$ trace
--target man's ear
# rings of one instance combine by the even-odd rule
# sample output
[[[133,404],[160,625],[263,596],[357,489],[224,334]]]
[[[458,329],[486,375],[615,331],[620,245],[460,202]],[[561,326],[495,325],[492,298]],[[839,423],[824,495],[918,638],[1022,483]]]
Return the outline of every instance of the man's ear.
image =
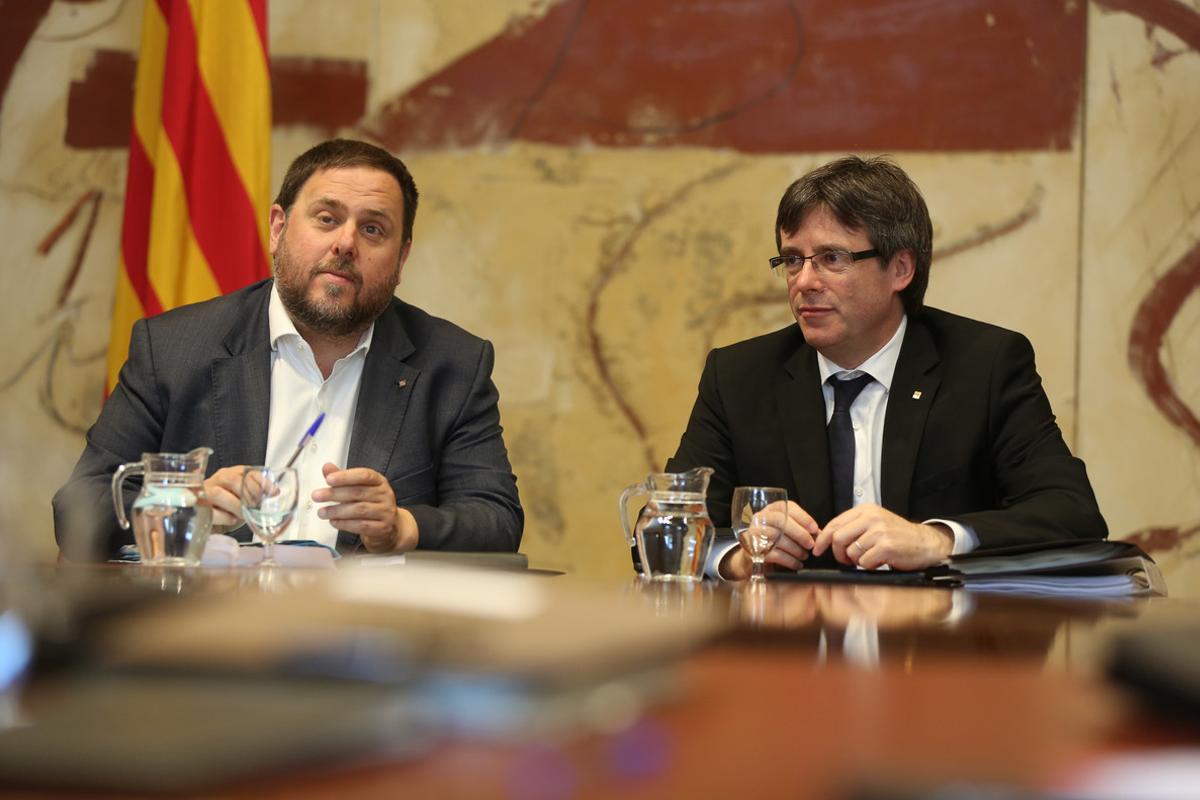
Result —
[[[893,256],[888,265],[888,269],[892,274],[892,290],[897,293],[902,292],[911,283],[915,276],[915,260],[910,250],[903,250]]]
[[[282,207],[277,204],[273,204],[270,209],[269,214],[269,246],[270,254],[274,255],[276,251],[286,223],[286,213]]]

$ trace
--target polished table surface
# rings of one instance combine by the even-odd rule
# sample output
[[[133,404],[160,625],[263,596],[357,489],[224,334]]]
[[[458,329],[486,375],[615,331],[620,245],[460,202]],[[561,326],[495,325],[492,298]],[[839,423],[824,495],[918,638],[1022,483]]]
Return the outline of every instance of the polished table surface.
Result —
[[[203,793],[207,797],[508,797],[709,796],[799,797],[916,796],[958,781],[1043,791],[1061,784],[1105,754],[1169,747],[1200,747],[1200,728],[1154,718],[1105,675],[1105,665],[1112,638],[1125,631],[1199,622],[1200,609],[1191,603],[1162,598],[1111,601],[1021,598],[909,587],[773,583],[760,590],[718,585],[685,586],[635,583],[586,588],[660,620],[707,618],[721,621],[715,633],[690,648],[667,673],[670,689],[628,714],[599,714],[593,724],[484,734],[441,735],[417,756],[367,752],[280,774],[237,781]],[[93,567],[109,588],[158,582],[160,591],[200,594],[254,593],[262,582],[250,571],[193,574]],[[25,701],[31,719],[54,695],[70,669],[32,679]],[[267,587],[276,594],[303,593],[316,578],[299,573]],[[93,792],[43,791],[41,797],[124,796]],[[576,579],[531,576],[520,580],[568,586]],[[26,796],[27,787],[0,787],[0,797]]]

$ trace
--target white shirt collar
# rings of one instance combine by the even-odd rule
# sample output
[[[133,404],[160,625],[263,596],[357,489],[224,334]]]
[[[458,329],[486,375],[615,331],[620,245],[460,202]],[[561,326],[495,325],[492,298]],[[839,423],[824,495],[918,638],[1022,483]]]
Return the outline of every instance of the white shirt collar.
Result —
[[[889,392],[907,325],[907,315],[904,315],[895,333],[888,342],[854,370],[848,371],[837,365],[818,351],[817,356],[819,372],[823,386],[831,375],[842,375],[846,378],[856,377],[861,373],[869,374],[874,380],[883,385]]]
[[[280,340],[286,337],[302,338],[295,326],[293,321],[283,305],[274,281],[272,281],[268,311],[269,333],[270,343],[272,351],[277,351]],[[374,322],[362,334],[356,347],[348,356],[360,350],[365,352],[369,350],[373,338]]]

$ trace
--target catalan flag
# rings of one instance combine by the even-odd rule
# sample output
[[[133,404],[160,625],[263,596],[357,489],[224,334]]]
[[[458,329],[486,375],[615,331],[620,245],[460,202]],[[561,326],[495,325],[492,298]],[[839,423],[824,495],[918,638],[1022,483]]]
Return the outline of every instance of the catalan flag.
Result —
[[[267,0],[146,0],[137,72],[118,277],[107,365],[107,390],[111,392],[127,354],[132,324],[139,318],[234,290],[268,275],[266,212],[270,202],[270,88],[267,55]]]

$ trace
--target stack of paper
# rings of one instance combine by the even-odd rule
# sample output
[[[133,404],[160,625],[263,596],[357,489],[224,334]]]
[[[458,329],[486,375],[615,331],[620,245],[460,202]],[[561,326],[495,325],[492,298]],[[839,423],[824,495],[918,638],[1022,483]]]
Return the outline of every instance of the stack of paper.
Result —
[[[208,539],[201,561],[203,567],[238,567],[253,566],[262,562],[265,554],[265,548],[258,544],[242,545],[230,536],[214,533]],[[315,568],[333,568],[336,553],[329,548],[314,542],[284,542],[275,545],[273,555],[275,561],[286,567]]]

